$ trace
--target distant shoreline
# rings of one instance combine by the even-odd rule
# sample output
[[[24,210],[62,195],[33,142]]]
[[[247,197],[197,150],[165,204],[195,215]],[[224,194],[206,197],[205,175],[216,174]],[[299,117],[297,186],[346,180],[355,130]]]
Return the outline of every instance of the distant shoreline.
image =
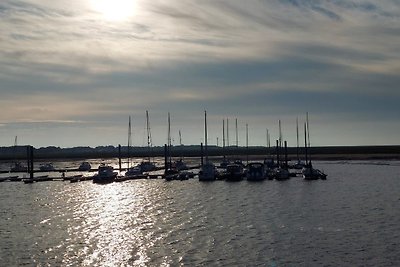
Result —
[[[154,147],[150,149],[146,147],[134,147],[130,148],[129,153],[126,146],[121,147],[120,152],[118,147],[110,146],[103,146],[94,148],[86,147],[64,148],[54,147],[50,147],[34,149],[34,158],[38,160],[43,160],[47,159],[52,160],[73,159],[77,160],[84,159],[96,159],[117,158],[121,155],[121,158],[133,157],[137,158],[154,157],[164,157],[164,147]],[[314,147],[307,149],[313,160],[400,160],[400,146],[346,146],[324,147]],[[207,150],[210,157],[221,157],[224,155],[230,158],[236,158],[256,160],[260,160],[272,156],[276,158],[276,148],[256,147],[223,147],[209,146]],[[17,160],[22,161],[26,160],[26,146],[20,146],[16,147],[0,147],[0,161],[13,161]],[[201,157],[201,146],[196,145],[192,146],[176,146],[171,148],[171,157]],[[301,160],[305,159],[305,148],[287,147],[288,158],[293,161],[297,160],[297,152]],[[281,158],[284,151],[283,147],[280,152]]]

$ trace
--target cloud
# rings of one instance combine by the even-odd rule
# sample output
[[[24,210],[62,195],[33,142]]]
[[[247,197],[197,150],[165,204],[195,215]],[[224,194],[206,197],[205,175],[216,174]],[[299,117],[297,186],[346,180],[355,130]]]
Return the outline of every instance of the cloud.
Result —
[[[155,128],[160,132],[160,141],[167,110],[172,112],[182,126],[194,129],[204,109],[210,110],[210,116],[215,116],[217,130],[218,118],[233,114],[244,117],[254,124],[262,124],[262,120],[273,121],[272,117],[294,117],[307,110],[322,115],[328,120],[352,120],[357,116],[362,120],[394,120],[399,112],[397,107],[400,64],[400,29],[400,3],[392,0],[373,1],[365,0],[336,0],[210,1],[168,0],[138,1],[136,15],[128,21],[111,22],[104,19],[91,5],[91,1],[41,1],[35,0],[15,1],[7,0],[0,3],[0,103],[5,111],[0,116],[0,121],[4,124],[30,122],[46,122],[47,128],[58,123],[64,127],[95,123],[111,128],[124,123],[128,113],[142,118],[145,109],[152,111]],[[201,139],[201,132],[193,130],[193,140]],[[327,125],[322,118],[318,121],[322,127]],[[27,130],[33,124],[26,123]]]

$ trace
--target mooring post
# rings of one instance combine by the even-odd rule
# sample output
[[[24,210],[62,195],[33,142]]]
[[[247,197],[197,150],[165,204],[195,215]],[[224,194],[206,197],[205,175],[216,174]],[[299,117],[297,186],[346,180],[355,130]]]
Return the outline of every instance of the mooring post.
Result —
[[[34,153],[33,149],[34,150],[33,146],[29,146],[30,150],[30,160],[29,158],[30,162],[30,179],[32,179],[33,181],[34,175]]]
[[[203,147],[203,143],[201,143],[201,166],[205,165],[204,164],[203,155],[204,157],[203,152],[204,154]]]
[[[27,172],[30,173],[30,146],[26,146],[26,155],[27,159],[26,157],[27,161]]]
[[[280,153],[279,149],[280,150],[279,146],[279,142],[280,141],[276,140],[276,148],[277,160],[277,164],[279,168],[280,166]]]
[[[166,143],[164,146],[164,165],[165,173],[167,172],[168,168],[168,148]]]
[[[119,165],[119,171],[121,175],[122,168],[121,155],[121,146],[119,143],[118,147],[118,151]]]
[[[288,156],[287,145],[287,141],[284,141],[285,149],[285,169],[288,169]]]

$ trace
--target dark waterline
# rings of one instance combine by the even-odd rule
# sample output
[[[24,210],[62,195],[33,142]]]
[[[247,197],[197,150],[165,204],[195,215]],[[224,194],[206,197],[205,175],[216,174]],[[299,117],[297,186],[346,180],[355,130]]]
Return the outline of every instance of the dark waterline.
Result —
[[[297,177],[283,182],[274,181],[229,183],[222,181],[202,184],[195,179],[187,181],[139,180],[107,185],[96,185],[90,182],[83,182],[75,184],[59,182],[39,183],[28,185],[8,182],[0,184],[0,261],[2,266],[28,265],[75,266],[107,266],[126,265],[149,266],[169,265],[258,266],[400,266],[400,256],[397,252],[400,241],[400,169],[398,162],[391,162],[387,165],[371,164],[367,161],[357,164],[317,162],[317,166],[329,173],[328,180],[307,182]]]

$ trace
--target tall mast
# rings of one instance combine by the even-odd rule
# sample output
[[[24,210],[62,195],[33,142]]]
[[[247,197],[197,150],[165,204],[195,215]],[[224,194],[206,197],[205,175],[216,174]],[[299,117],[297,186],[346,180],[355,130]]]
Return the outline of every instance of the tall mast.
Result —
[[[226,129],[227,127],[226,131],[227,129],[227,143],[228,149],[230,145],[229,140],[229,118],[227,118],[227,124]]]
[[[306,124],[307,132],[308,144],[308,148],[310,148],[309,155],[309,163],[311,167],[311,151],[310,136],[309,123],[308,112],[306,112]]]
[[[308,145],[308,147],[311,147],[310,140],[310,135],[309,124],[308,111],[306,114],[307,131]]]
[[[238,121],[236,117],[235,121],[236,135],[236,147],[238,147]]]
[[[223,155],[224,161],[226,157],[225,152],[225,119],[223,119]]]
[[[299,133],[298,120],[298,116],[296,119],[296,129],[297,145],[297,159],[298,163],[300,161],[299,156]]]
[[[279,120],[279,147],[283,146],[282,145],[282,131],[281,124],[281,120]]]
[[[307,143],[307,127],[305,122],[304,124],[304,139],[305,143],[304,141],[305,147],[305,156],[306,166],[308,163],[308,158]]]
[[[130,167],[130,161],[131,163],[130,155],[131,139],[131,116],[129,116],[128,134],[128,170]]]
[[[248,152],[248,124],[246,124],[246,159],[247,163],[245,164],[248,164],[249,157]]]
[[[151,135],[149,119],[149,114],[147,110],[146,111],[146,120],[147,136],[147,140],[148,150],[149,156],[148,154],[148,159],[150,162],[150,157],[151,143],[152,139],[151,141]]]
[[[172,146],[171,139],[171,133],[170,118],[170,114],[168,111],[168,141],[167,139],[168,145],[168,151],[169,163],[170,167],[172,167],[171,162],[171,144]]]
[[[266,128],[266,147],[268,148],[267,150],[268,154],[271,154],[270,147],[270,136],[268,128]]]
[[[205,125],[204,123],[205,127],[205,151],[206,159],[206,163],[208,163],[208,155],[207,140],[208,139],[207,132],[207,114],[205,109],[204,113]]]

